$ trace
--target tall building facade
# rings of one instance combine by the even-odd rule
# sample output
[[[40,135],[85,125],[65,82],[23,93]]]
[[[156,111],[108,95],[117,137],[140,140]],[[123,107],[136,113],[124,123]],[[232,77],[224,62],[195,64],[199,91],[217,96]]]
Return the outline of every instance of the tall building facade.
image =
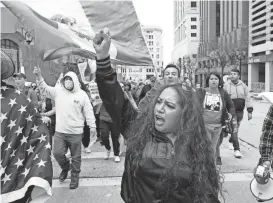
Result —
[[[162,77],[163,59],[163,53],[162,34],[162,30],[160,27],[154,26],[142,26],[143,35],[145,39],[148,48],[152,59],[153,61],[154,67],[146,66],[148,67],[142,66],[117,66],[117,72],[121,74],[123,80],[132,80],[136,81],[140,80],[144,81],[152,76],[157,76],[158,78]]]
[[[217,71],[221,74],[222,68],[218,60],[212,60],[211,53],[216,50],[219,55],[227,57],[223,60],[227,63],[223,71],[226,75],[231,69],[236,68],[241,69],[242,74],[241,77],[243,81],[247,82],[248,77],[247,74],[247,63],[248,41],[248,33],[249,5],[249,1],[200,1],[200,42],[198,52],[198,69],[196,72],[196,80],[203,85],[205,85],[205,79],[208,71]]]
[[[172,52],[172,61],[177,64],[181,65],[180,61],[186,56],[196,58],[197,55],[200,35],[199,15],[200,7],[200,1],[195,1],[181,0],[179,1],[174,1],[174,33],[173,31],[174,37],[174,48]],[[184,74],[182,69],[182,74]]]
[[[205,86],[205,81],[207,70],[206,68],[209,60],[208,56],[213,49],[212,48],[216,46],[218,42],[218,38],[220,35],[220,23],[219,25],[220,10],[219,1],[200,1],[200,40],[198,50],[198,68],[196,72],[195,79],[195,81],[199,83],[203,86]]]
[[[264,1],[252,0],[249,4],[249,44],[248,73],[248,77],[249,85],[253,91],[257,92],[268,91],[273,91],[273,1]]]

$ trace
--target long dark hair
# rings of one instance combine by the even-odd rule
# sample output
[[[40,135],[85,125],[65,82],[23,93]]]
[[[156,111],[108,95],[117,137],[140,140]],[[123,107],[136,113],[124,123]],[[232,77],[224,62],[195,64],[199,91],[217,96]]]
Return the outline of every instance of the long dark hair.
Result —
[[[221,88],[223,87],[223,81],[219,73],[215,72],[211,72],[207,75],[206,80],[206,87],[209,87],[209,82],[211,75],[212,75],[216,76],[219,80],[219,84],[218,87]]]
[[[160,134],[160,133],[156,131],[154,124],[154,108],[157,100],[163,90],[170,87],[174,89],[178,94],[180,98],[180,104],[182,108],[180,124],[180,127],[177,133],[177,138],[175,144],[175,153],[174,162],[166,174],[163,174],[156,186],[158,193],[163,194],[160,198],[166,201],[170,196],[170,192],[180,185],[179,184],[178,180],[172,179],[174,172],[176,171],[186,163],[178,157],[186,157],[189,166],[193,172],[190,180],[189,193],[192,197],[194,203],[206,203],[213,199],[217,202],[218,198],[218,192],[222,193],[220,179],[220,175],[216,168],[213,152],[210,141],[206,134],[204,123],[200,106],[193,91],[185,90],[179,85],[167,85],[158,90],[157,94],[148,105],[147,111],[138,114],[138,116],[134,121],[127,129],[125,133],[129,137],[128,142],[128,146],[126,156],[130,164],[131,174],[134,175],[138,168],[139,163],[141,159],[147,142],[152,141],[153,135]]]

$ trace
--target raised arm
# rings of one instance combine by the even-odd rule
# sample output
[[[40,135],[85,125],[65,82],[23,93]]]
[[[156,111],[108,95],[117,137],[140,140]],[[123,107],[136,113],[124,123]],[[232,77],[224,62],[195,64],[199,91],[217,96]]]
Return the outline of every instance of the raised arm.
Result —
[[[115,124],[116,122],[122,135],[129,124],[129,123],[135,119],[137,112],[133,107],[131,103],[125,98],[124,93],[119,84],[117,80],[117,75],[115,71],[111,66],[110,60],[109,51],[111,40],[109,33],[105,30],[104,33],[100,33],[100,37],[104,39],[100,43],[95,36],[94,41],[94,47],[96,51],[97,58],[96,63],[97,64],[96,79],[100,96],[107,111]]]
[[[97,66],[96,77],[99,93],[105,107],[107,111],[111,117],[114,123],[117,123],[122,134],[123,134],[125,130],[130,123],[132,121],[136,118],[137,112],[129,100],[125,98],[124,93],[119,84],[117,80],[117,74],[111,66],[109,55],[106,59],[97,60]]]
[[[34,67],[34,72],[32,72],[36,75],[37,85],[41,93],[42,94],[46,97],[51,99],[54,100],[55,98],[56,92],[56,88],[54,87],[52,87],[46,84],[46,83],[42,77],[40,68],[38,67]]]

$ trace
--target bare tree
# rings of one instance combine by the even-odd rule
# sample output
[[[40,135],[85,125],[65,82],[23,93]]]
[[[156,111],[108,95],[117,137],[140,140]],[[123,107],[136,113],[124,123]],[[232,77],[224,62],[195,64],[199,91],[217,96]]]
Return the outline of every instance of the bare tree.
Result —
[[[192,82],[194,79],[194,77],[193,77],[195,74],[197,63],[197,58],[192,55],[187,55],[183,57],[183,63],[184,73],[186,77],[187,75]]]

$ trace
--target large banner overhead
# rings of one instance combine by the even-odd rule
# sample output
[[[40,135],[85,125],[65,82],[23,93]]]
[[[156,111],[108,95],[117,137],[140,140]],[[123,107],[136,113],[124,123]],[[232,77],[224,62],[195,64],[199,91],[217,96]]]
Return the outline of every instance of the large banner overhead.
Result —
[[[152,66],[153,63],[146,45],[136,13],[132,3],[130,1],[122,3],[122,7],[118,2],[112,5],[107,2],[99,2],[99,4],[92,4],[98,2],[85,1],[87,2],[80,2],[84,9],[85,13],[89,15],[89,22],[91,22],[91,32],[86,32],[82,27],[78,27],[76,23],[72,25],[65,22],[60,23],[49,19],[41,15],[26,4],[20,1],[1,1],[18,19],[24,28],[31,31],[35,41],[34,46],[39,57],[46,61],[57,59],[69,55],[78,55],[86,58],[95,59],[95,52],[92,41],[94,36],[92,34],[108,26],[112,35],[112,43],[110,49],[110,54],[112,62],[116,64],[121,64],[139,66]],[[91,12],[94,12],[94,8],[96,10],[95,14],[90,15]]]
[[[129,0],[125,1],[94,1],[88,0],[90,1],[80,1],[83,9],[91,25],[92,29],[96,32],[101,31],[104,27],[108,27],[110,31],[112,39],[112,42],[118,50],[117,54],[117,58],[122,61],[127,61],[133,64],[139,64],[139,60],[143,64],[145,64],[153,66],[153,63],[150,57],[150,54],[143,36],[141,27],[132,1]]]

